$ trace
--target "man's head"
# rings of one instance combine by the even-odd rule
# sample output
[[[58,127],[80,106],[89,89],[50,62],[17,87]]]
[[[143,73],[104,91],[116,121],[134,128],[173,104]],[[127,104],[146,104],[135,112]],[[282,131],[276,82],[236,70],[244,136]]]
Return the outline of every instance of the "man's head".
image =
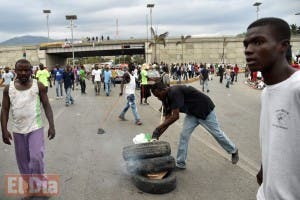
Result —
[[[29,61],[25,59],[21,59],[17,61],[15,65],[15,71],[17,75],[17,79],[23,84],[27,83],[30,79],[32,72],[32,67]]]
[[[9,71],[9,67],[5,67],[4,69],[7,74]]]
[[[98,64],[95,64],[95,70],[98,70],[99,67]]]
[[[167,86],[165,85],[160,81],[158,82],[157,82],[151,86],[151,91],[155,97],[157,97],[160,101],[161,99],[161,101],[165,99],[167,92]]]
[[[288,23],[281,19],[277,18],[263,18],[254,22],[248,26],[246,36],[244,40],[245,53],[246,57],[247,64],[251,71],[260,71],[265,72],[273,69],[275,65],[286,61],[285,56],[287,50],[290,46],[290,36],[291,38],[290,29]]]
[[[132,73],[135,69],[135,65],[133,63],[129,63],[128,68],[129,73]]]
[[[44,69],[44,66],[41,62],[39,65],[39,69],[42,70]]]
[[[69,65],[66,66],[66,71],[69,72],[72,70],[72,67]]]

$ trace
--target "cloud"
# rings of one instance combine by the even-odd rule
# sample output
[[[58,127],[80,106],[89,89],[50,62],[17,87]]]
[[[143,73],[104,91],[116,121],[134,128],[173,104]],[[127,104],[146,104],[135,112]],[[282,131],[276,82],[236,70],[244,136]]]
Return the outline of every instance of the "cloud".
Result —
[[[209,0],[189,0],[185,1],[173,0],[155,0],[151,1],[137,0],[86,0],[82,1],[66,0],[59,1],[47,0],[40,1],[34,0],[10,1],[0,0],[1,5],[0,10],[1,14],[0,23],[1,30],[0,37],[2,41],[17,36],[29,34],[34,35],[47,36],[46,17],[42,12],[43,9],[50,9],[51,13],[49,17],[50,33],[50,37],[56,39],[70,38],[70,31],[67,27],[69,22],[65,20],[65,15],[72,14],[76,14],[78,18],[75,22],[74,37],[78,38],[82,37],[91,36],[109,35],[114,38],[116,31],[116,20],[118,19],[119,37],[126,39],[131,37],[138,38],[146,38],[146,15],[148,18],[148,23],[150,27],[150,10],[146,6],[147,2],[156,4],[152,10],[152,16],[153,26],[159,33],[169,31],[170,36],[178,36],[182,34],[201,35],[235,35],[244,32],[248,24],[256,19],[256,9],[249,0]],[[300,5],[299,0],[287,0],[283,2],[280,0],[263,0],[259,13],[261,17],[273,16],[282,18],[286,20],[291,24],[294,23],[299,24],[300,16],[293,15],[299,11]]]

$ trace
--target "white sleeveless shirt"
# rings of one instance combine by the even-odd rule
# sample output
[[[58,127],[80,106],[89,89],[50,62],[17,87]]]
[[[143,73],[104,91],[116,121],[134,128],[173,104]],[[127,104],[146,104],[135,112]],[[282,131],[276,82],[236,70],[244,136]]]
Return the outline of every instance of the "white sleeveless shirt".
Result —
[[[42,128],[41,109],[41,105],[37,80],[33,79],[32,85],[29,89],[25,90],[19,90],[15,88],[14,81],[11,82],[9,86],[9,92],[10,104],[12,115],[12,126],[13,132],[22,134],[26,134],[38,129]]]
[[[126,97],[130,95],[135,93],[135,91],[136,85],[134,76],[129,73],[128,73],[130,77],[130,81],[129,83],[125,85],[125,93]]]

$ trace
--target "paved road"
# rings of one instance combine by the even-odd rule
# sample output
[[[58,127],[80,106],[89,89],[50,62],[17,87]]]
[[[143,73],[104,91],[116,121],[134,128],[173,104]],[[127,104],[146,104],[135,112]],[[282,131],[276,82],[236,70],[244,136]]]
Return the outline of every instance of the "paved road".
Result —
[[[225,84],[220,84],[216,79],[210,82],[210,96],[216,104],[216,113],[221,126],[228,136],[238,145],[241,156],[241,160],[237,166],[231,164],[229,155],[225,153],[205,130],[199,127],[193,132],[189,147],[187,166],[186,171],[177,171],[177,187],[172,193],[161,195],[153,195],[141,192],[132,184],[130,176],[127,174],[121,154],[124,146],[132,144],[132,138],[140,132],[151,133],[160,121],[160,113],[157,111],[161,103],[155,98],[150,98],[150,106],[138,106],[138,110],[142,118],[143,126],[135,126],[131,110],[127,114],[128,121],[118,121],[117,117],[125,103],[125,97],[118,97],[119,88],[114,88],[110,97],[106,97],[102,91],[101,96],[94,96],[92,86],[88,83],[88,95],[81,95],[79,90],[75,90],[75,105],[65,108],[63,100],[55,100],[53,87],[49,92],[49,97],[54,113],[57,136],[54,140],[46,142],[46,167],[48,173],[61,174],[61,196],[50,199],[77,200],[101,199],[105,200],[142,199],[159,199],[186,200],[195,199],[226,200],[255,199],[257,184],[254,176],[260,163],[258,135],[259,113],[260,105],[259,101],[260,91],[249,88],[241,81],[235,84],[229,89],[225,89]],[[0,176],[2,180],[5,174],[18,172],[15,159],[13,147],[0,143]],[[176,156],[179,135],[184,115],[181,115],[180,120],[171,126],[160,139],[170,142],[173,156]],[[13,199],[4,196],[4,182],[0,181],[0,199]],[[96,135],[98,128],[104,128],[107,132],[102,135]],[[192,85],[200,89],[199,83],[195,81]],[[112,109],[111,113],[107,118],[107,113]]]

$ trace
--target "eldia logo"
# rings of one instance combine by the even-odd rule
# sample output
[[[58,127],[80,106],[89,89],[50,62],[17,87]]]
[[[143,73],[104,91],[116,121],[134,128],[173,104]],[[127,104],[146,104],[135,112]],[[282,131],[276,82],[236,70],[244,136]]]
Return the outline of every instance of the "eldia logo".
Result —
[[[31,175],[25,174],[7,174],[9,175],[5,175],[5,190],[6,196],[32,196],[47,197],[58,196],[59,192],[59,175],[47,174],[29,174]]]

